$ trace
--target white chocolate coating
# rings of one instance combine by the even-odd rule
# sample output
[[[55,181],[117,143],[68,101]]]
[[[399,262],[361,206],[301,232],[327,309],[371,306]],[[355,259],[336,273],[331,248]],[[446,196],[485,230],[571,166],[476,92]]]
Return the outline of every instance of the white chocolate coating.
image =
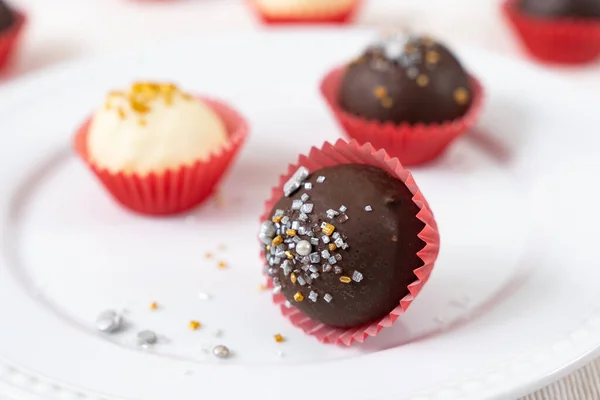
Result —
[[[109,94],[106,105],[95,113],[88,132],[87,143],[89,154],[94,163],[113,172],[136,173],[142,175],[152,172],[161,172],[167,169],[175,169],[183,165],[189,165],[199,160],[206,160],[210,155],[225,145],[227,141],[226,127],[218,115],[205,103],[181,92],[171,85],[149,84],[134,84],[128,92]]]

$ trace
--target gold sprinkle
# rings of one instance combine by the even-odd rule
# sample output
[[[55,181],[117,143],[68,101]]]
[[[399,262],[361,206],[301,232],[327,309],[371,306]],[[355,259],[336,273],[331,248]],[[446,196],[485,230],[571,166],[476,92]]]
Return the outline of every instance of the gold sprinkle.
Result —
[[[464,105],[468,103],[469,99],[469,94],[468,90],[463,87],[458,87],[454,92],[453,96],[455,101],[460,105]]]
[[[277,223],[279,223],[281,221],[282,217],[281,215],[277,215],[272,217],[272,222]]]
[[[391,98],[386,96],[387,97],[385,97],[381,99],[381,103],[382,107],[387,108],[391,108],[393,104],[393,100]]]
[[[304,297],[301,292],[296,292],[293,297],[296,302],[302,302],[304,298]]]
[[[328,223],[325,223],[324,227],[322,228],[322,232],[328,236],[331,236],[333,233],[336,227]]]
[[[296,236],[296,230],[291,229],[287,229],[286,231],[286,235],[289,236]]]
[[[417,77],[416,81],[417,85],[421,87],[424,87],[428,85],[429,83],[429,79],[426,75],[422,74],[421,74]]]
[[[438,63],[440,59],[440,55],[438,52],[431,50],[426,53],[426,59],[427,63],[433,64],[437,64]]]
[[[227,263],[223,261],[219,261],[218,264],[218,268],[221,269],[225,269],[227,267]]]
[[[152,302],[149,307],[150,310],[156,310],[158,308],[158,304],[156,302]]]
[[[346,283],[346,284],[351,282],[351,278],[347,276],[342,276],[339,278],[340,282],[345,283]]]
[[[274,335],[274,338],[277,343],[281,343],[285,341],[285,339],[281,334],[278,334]]]
[[[396,242],[398,241],[398,237],[395,235],[393,235],[391,239],[393,241],[391,242]]]
[[[329,249],[329,251],[335,251],[337,249],[337,245],[334,243],[329,243],[328,247]]]
[[[271,247],[272,246],[268,245],[266,247],[266,251],[270,251]]]
[[[288,259],[293,259],[294,257],[293,253],[291,251],[287,250],[286,252],[285,250],[285,254]]]
[[[383,86],[377,86],[373,91],[374,94],[379,100],[387,95],[387,91],[385,87]]]
[[[117,109],[118,114],[121,119],[125,119],[126,115],[124,110],[122,108],[118,108],[118,111]]]
[[[297,278],[295,273],[292,272],[290,275],[290,279],[293,284],[295,284],[297,282]]]
[[[279,235],[274,238],[273,238],[272,242],[272,246],[276,247],[282,243],[283,243],[283,239],[281,235]]]
[[[191,320],[188,325],[190,329],[195,330],[199,329],[201,325],[200,322],[199,322],[195,320]]]

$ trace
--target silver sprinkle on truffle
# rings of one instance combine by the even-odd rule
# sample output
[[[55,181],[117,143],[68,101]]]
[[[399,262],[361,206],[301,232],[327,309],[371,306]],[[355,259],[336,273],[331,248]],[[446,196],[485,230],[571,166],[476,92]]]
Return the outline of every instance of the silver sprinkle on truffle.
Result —
[[[307,204],[303,204],[300,209],[302,213],[310,214],[313,210],[314,205],[311,203],[305,203]]]
[[[317,301],[318,295],[316,292],[312,291],[309,294],[308,298],[313,302],[315,302]]]
[[[304,202],[308,201],[310,198],[310,196],[308,194],[304,193],[303,195],[302,193],[301,200]]]
[[[352,276],[352,280],[356,282],[359,282],[363,280],[363,274],[357,271],[354,271]]]
[[[312,188],[312,183],[308,182],[304,184],[305,191],[306,190],[311,190]]]
[[[326,179],[326,177],[324,176],[319,176],[316,180],[317,183],[323,183]]]
[[[343,213],[347,211],[347,207],[343,205],[341,206],[340,206],[339,210],[342,214]]]
[[[283,191],[285,196],[288,197],[301,187],[301,185],[306,179],[309,175],[309,171],[304,167],[300,167],[290,178],[284,185]]]
[[[370,212],[373,210],[371,206],[369,205],[368,205],[364,207],[365,211]]]
[[[302,256],[306,256],[310,254],[312,250],[312,246],[311,243],[306,240],[300,240],[296,245],[296,253]]]
[[[302,200],[301,200],[295,199],[297,200],[293,200],[291,207],[292,210],[300,210],[303,204]]]
[[[326,293],[323,297],[324,300],[328,303],[330,303],[332,301],[333,297],[328,293]]]

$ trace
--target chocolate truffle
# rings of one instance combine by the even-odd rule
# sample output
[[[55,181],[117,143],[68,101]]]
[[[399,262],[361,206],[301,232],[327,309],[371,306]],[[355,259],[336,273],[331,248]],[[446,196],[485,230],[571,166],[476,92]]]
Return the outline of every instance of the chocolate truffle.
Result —
[[[566,17],[571,18],[596,19],[600,18],[600,0],[521,0],[519,5],[521,10],[526,13],[531,15],[553,19]]]
[[[4,31],[12,26],[15,20],[13,12],[9,6],[4,2],[0,0],[0,31]]]
[[[453,120],[464,115],[471,105],[472,91],[469,76],[455,56],[443,45],[429,38],[394,34],[369,47],[363,55],[349,65],[340,87],[339,102],[341,108],[350,113],[368,119],[382,122],[405,123],[440,123]]]
[[[385,316],[396,307],[409,292],[407,286],[417,280],[413,271],[424,264],[417,254],[426,244],[417,236],[426,226],[417,216],[419,209],[412,199],[413,195],[404,183],[378,167],[355,164],[347,164],[320,169],[309,175],[306,169],[300,168],[285,187],[283,196],[275,205],[270,214],[271,219],[262,223],[259,237],[263,243],[267,264],[267,272],[273,281],[275,293],[282,292],[291,305],[312,319],[332,327],[349,328],[373,322]]]

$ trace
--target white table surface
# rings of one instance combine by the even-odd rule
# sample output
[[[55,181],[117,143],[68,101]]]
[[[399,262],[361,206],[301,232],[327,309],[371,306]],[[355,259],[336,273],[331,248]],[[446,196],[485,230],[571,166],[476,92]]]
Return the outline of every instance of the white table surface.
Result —
[[[222,32],[242,32],[265,29],[248,10],[242,0],[166,0],[160,1],[120,0],[8,0],[14,5],[27,12],[30,22],[18,57],[8,71],[0,76],[0,96],[3,82],[70,60],[90,55],[124,50],[149,41],[190,34],[216,35]],[[391,26],[412,27],[442,38],[449,44],[458,43],[480,46],[507,56],[526,59],[500,15],[498,0],[367,0],[356,21],[359,26]],[[533,400],[589,400],[600,399],[600,361],[571,375],[561,382],[526,398]],[[600,93],[600,62],[585,67],[569,68],[552,68],[565,79],[569,79],[573,84]]]

